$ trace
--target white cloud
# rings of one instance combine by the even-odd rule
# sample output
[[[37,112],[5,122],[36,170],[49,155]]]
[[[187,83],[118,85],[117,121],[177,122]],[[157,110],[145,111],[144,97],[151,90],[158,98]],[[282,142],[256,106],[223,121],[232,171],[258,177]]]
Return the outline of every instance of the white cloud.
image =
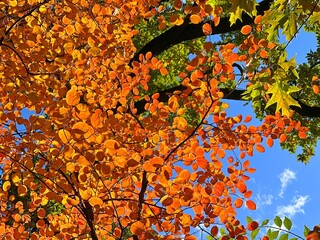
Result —
[[[258,193],[256,198],[256,202],[258,206],[258,207],[262,207],[264,205],[271,205],[272,203],[273,197],[274,199],[273,195],[269,194],[262,194]]]
[[[299,196],[300,195],[296,196],[292,199],[291,204],[290,204],[286,206],[278,206],[277,209],[277,215],[282,216],[280,217],[286,216],[290,218],[294,216],[294,215],[298,213],[303,213],[304,215],[304,210],[303,208],[306,203],[309,199],[309,195]]]
[[[283,197],[284,191],[285,191],[287,186],[292,180],[296,179],[296,173],[292,171],[289,169],[285,169],[280,175],[279,177],[281,182],[281,187],[279,195],[281,197]]]

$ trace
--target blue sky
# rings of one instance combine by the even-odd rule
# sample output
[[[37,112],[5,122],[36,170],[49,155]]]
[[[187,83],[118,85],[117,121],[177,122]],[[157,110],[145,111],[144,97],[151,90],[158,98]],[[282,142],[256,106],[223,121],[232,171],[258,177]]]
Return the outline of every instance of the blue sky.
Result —
[[[274,146],[271,148],[266,147],[266,153],[257,153],[250,159],[252,166],[256,168],[256,172],[249,181],[248,188],[254,191],[253,198],[257,205],[257,211],[250,211],[246,209],[239,211],[240,219],[244,219],[248,215],[257,220],[272,219],[277,215],[282,216],[287,216],[292,220],[293,224],[292,231],[303,237],[304,224],[310,228],[320,223],[320,187],[318,183],[320,182],[320,163],[319,159],[320,153],[320,146],[316,150],[316,156],[312,158],[309,164],[305,165],[301,163],[297,162],[295,155],[291,155],[288,151],[281,149],[279,142],[275,142]],[[304,32],[291,42],[287,49],[289,54],[289,59],[295,55],[298,63],[305,62],[306,53],[311,49],[316,49],[316,40],[314,35]],[[248,115],[255,116],[250,106],[243,106],[242,102],[234,101],[228,101],[230,107],[228,111],[228,115],[232,116],[233,114],[237,115],[241,109],[243,116]]]

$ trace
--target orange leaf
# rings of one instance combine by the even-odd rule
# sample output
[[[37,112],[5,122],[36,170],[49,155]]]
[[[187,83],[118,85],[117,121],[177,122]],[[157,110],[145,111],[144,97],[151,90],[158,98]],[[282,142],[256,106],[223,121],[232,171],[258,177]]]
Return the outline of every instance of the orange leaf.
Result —
[[[268,58],[268,52],[267,51],[263,49],[264,50],[261,50],[259,54],[261,58]]]
[[[161,75],[167,75],[168,73],[167,69],[163,67],[159,69],[161,70],[160,71]]]
[[[226,154],[224,150],[223,149],[219,149],[217,153],[218,157],[222,159],[224,158]]]
[[[206,169],[208,165],[208,161],[204,158],[197,158],[197,160],[196,161],[198,166],[203,169]]]
[[[245,192],[243,196],[246,198],[250,198],[252,195],[252,191],[251,190],[246,192]]]
[[[247,160],[243,162],[243,168],[246,169],[250,166],[250,162],[251,161]]]
[[[268,45],[268,43],[266,39],[262,39],[258,42],[258,46],[261,47],[267,47]]]
[[[236,208],[240,208],[243,204],[243,200],[241,198],[237,198],[234,203],[234,205]]]
[[[101,5],[99,4],[94,4],[93,9],[92,7],[92,12],[94,15],[98,15],[98,13],[99,13],[101,9]]]
[[[246,121],[246,123],[251,121],[252,120],[252,116],[246,116],[245,120],[244,121],[245,123]]]
[[[287,139],[287,135],[285,134],[281,134],[280,137],[280,143],[282,143],[286,141]]]
[[[68,35],[72,35],[75,31],[75,29],[73,25],[68,25],[65,29]]]
[[[250,25],[246,25],[241,28],[241,32],[243,35],[247,35],[252,31],[252,27]]]
[[[187,170],[186,169],[182,170],[179,174],[179,178],[183,179],[184,180],[189,180],[190,176],[190,172]]]
[[[144,230],[145,226],[145,224],[139,221],[135,222],[130,226],[130,229],[131,233],[138,236],[141,235]]]
[[[247,172],[252,174],[256,172],[256,169],[254,168],[249,168],[246,170]]]
[[[262,15],[257,15],[254,20],[255,25],[256,24],[260,23],[262,19]]]
[[[147,52],[145,56],[146,60],[150,60],[152,57],[152,53],[151,52]]]
[[[318,86],[316,85],[312,85],[312,89],[315,94],[319,94],[319,90],[320,91]]]
[[[222,195],[225,188],[225,184],[222,182],[218,182],[214,185],[213,190],[214,194],[218,196],[221,196]]]
[[[241,193],[243,193],[247,191],[247,187],[245,183],[243,181],[239,181],[237,185],[238,188]]]
[[[210,35],[212,33],[212,29],[210,24],[209,23],[205,23],[202,27],[202,30],[205,35]]]
[[[190,19],[191,23],[196,24],[200,23],[202,20],[202,19],[199,15],[195,14],[192,14],[190,17]]]
[[[228,218],[228,212],[224,210],[222,210],[219,215],[219,218],[222,223],[226,223]]]
[[[110,139],[108,140],[106,140],[105,143],[106,148],[113,150],[119,149],[120,145],[117,141]]]
[[[213,20],[214,24],[214,26],[218,26],[220,22],[220,17],[218,16],[214,16]]]
[[[154,157],[150,160],[151,162],[151,163],[153,166],[154,167],[158,168],[163,166],[164,164],[164,159],[160,157]]]
[[[4,234],[5,232],[5,228],[6,230],[5,226],[4,222],[3,224],[2,222],[0,225],[0,235]]]
[[[258,144],[258,145],[255,146],[255,147],[257,151],[262,153],[266,151],[265,150],[263,146]]]
[[[253,231],[259,227],[259,226],[258,222],[254,221],[250,221],[252,222],[248,223],[247,229],[250,231]]]
[[[273,139],[270,137],[269,137],[266,142],[267,146],[272,147],[274,143]]]
[[[200,146],[198,146],[195,150],[195,154],[198,156],[203,156],[205,152],[203,148]]]
[[[308,138],[307,137],[307,134],[305,132],[301,131],[300,130],[298,134],[299,138],[304,139]]]
[[[91,197],[89,200],[90,205],[93,206],[97,206],[95,205],[102,206],[103,205],[103,201],[98,197]]]
[[[67,93],[66,96],[66,101],[68,105],[72,106],[76,106],[80,101],[80,97],[77,91],[77,87],[73,86],[72,87]]]
[[[256,210],[256,205],[252,200],[248,200],[247,202],[246,200],[246,205],[248,208],[248,209],[252,210]]]
[[[192,235],[189,235],[184,238],[186,240],[197,240],[198,238]]]

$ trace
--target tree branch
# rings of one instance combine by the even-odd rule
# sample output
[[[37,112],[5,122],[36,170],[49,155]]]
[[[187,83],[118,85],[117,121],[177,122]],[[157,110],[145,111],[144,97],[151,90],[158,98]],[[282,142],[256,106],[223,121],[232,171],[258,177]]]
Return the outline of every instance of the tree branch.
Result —
[[[313,106],[309,106],[305,104],[300,100],[299,99],[295,99],[300,105],[300,107],[292,106],[290,108],[302,116],[307,117],[316,118],[320,117],[320,107]],[[241,90],[237,89],[233,90],[229,89],[220,89],[220,91],[224,93],[224,95],[223,99],[243,101],[242,97],[245,90]],[[181,85],[178,86],[157,92],[160,94],[158,101],[163,102],[167,102],[174,91],[183,91],[187,89],[187,88]],[[137,114],[140,114],[146,111],[144,107],[147,102],[144,98],[142,100],[135,102],[134,106],[137,110]]]
[[[218,26],[214,26],[214,23],[211,21],[202,22],[198,24],[190,24],[187,18],[182,25],[172,27],[168,30],[162,34],[152,40],[148,43],[138,52],[134,56],[130,61],[130,66],[133,61],[139,61],[139,55],[142,54],[144,55],[148,52],[152,52],[153,56],[159,55],[160,54],[171,47],[184,41],[195,39],[201,37],[206,36],[203,32],[202,28],[203,24],[207,23],[211,24],[212,30],[211,35],[226,33],[238,30],[240,30],[244,25],[253,24],[255,17],[252,17],[245,13],[242,16],[242,21],[238,20],[236,23],[231,26],[230,25],[229,17],[225,17],[221,19]],[[264,0],[260,2],[256,9],[257,9],[258,15],[264,15],[264,11],[269,10],[272,0]]]

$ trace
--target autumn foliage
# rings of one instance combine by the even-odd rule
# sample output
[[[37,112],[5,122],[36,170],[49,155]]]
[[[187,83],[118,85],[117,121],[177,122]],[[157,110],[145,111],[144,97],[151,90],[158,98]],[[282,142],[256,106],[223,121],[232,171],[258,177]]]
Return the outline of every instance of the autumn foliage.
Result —
[[[302,124],[291,107],[300,105],[291,95],[300,90],[295,86],[283,86],[290,76],[295,76],[295,62],[275,50],[279,47],[278,42],[268,37],[264,30],[267,26],[269,4],[257,13],[255,0],[240,11],[226,10],[210,1],[168,1],[146,0],[140,1],[100,0],[5,0],[0,3],[0,160],[1,167],[0,214],[0,234],[3,239],[160,239],[195,239],[194,231],[200,228],[213,237],[218,237],[221,224],[227,230],[225,237],[245,239],[246,232],[258,229],[258,222],[242,223],[237,219],[237,208],[257,209],[252,197],[252,191],[246,186],[255,169],[250,166],[250,156],[264,152],[266,146],[272,147],[277,138],[282,144],[292,138],[307,139],[309,129]],[[169,46],[153,50],[153,46],[137,47],[144,24],[155,24],[154,32],[160,36],[170,28],[199,27],[200,33],[193,39],[217,33],[229,13],[228,27],[242,17],[247,19],[237,27],[237,42],[217,45],[202,37],[200,49],[187,49],[192,55],[186,55],[187,63],[175,72],[170,70],[173,61],[162,59],[160,52],[170,51]],[[242,115],[228,116],[228,105],[223,99],[232,97],[238,81],[236,64],[245,66],[247,91],[242,98],[261,105],[263,110],[267,109],[260,125],[250,124],[252,117]],[[156,78],[168,80],[166,88],[150,88]],[[305,4],[301,17],[320,10]],[[308,88],[318,95],[319,90],[314,79]]]

